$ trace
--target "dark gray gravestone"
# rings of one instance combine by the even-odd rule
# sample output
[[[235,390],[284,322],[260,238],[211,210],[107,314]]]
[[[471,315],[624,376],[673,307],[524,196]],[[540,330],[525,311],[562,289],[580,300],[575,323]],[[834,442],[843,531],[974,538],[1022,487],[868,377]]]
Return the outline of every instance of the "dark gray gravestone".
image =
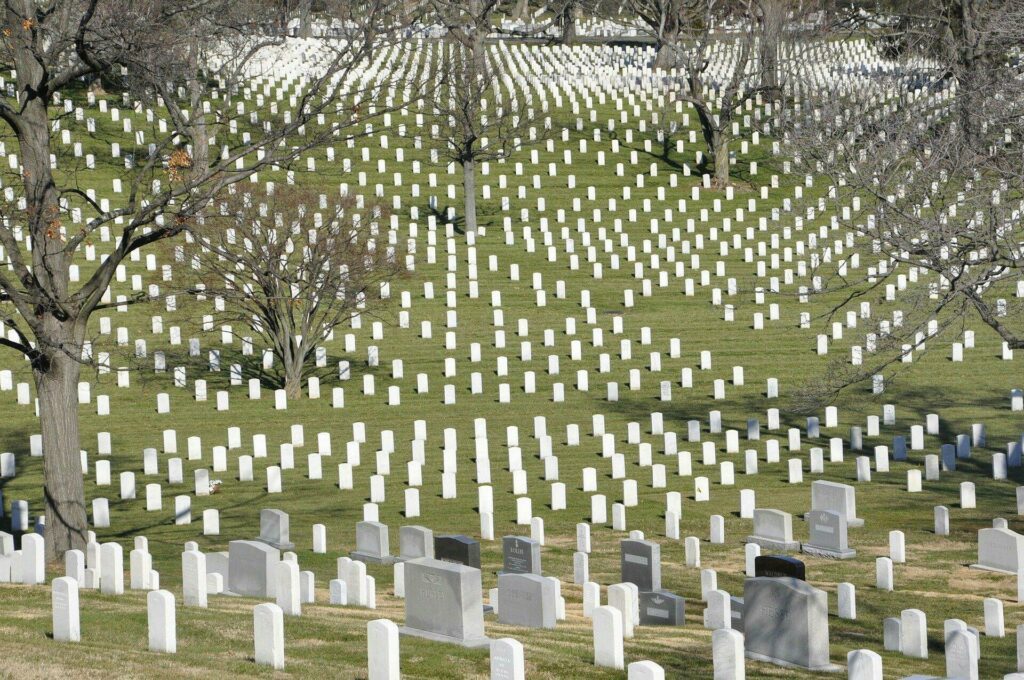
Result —
[[[513,574],[541,574],[541,547],[539,542],[530,538],[515,536],[504,536],[503,541],[503,568],[502,573]]]
[[[742,633],[744,630],[744,619],[745,603],[742,597],[730,596],[731,604],[731,628]]]
[[[446,535],[434,537],[434,556],[437,560],[452,562],[479,569],[480,565],[480,546],[478,541],[467,536],[461,535]]]
[[[557,596],[555,584],[547,578],[534,574],[502,573],[498,579],[498,618],[501,623],[536,628],[554,628],[556,624],[556,600]]]
[[[806,581],[805,564],[797,558],[781,555],[764,555],[755,557],[755,577],[792,578]]]
[[[639,595],[639,619],[640,625],[650,625],[679,626],[685,624],[685,599],[673,593],[665,591],[641,591]]]
[[[848,547],[847,519],[838,512],[823,510],[811,510],[804,515],[809,528],[809,539],[801,547],[801,551],[807,554],[836,559],[848,559],[855,556],[856,552]]]
[[[280,561],[280,550],[260,541],[237,540],[229,542],[229,565],[228,569],[229,581],[226,586],[229,592],[234,595],[265,598],[276,596],[275,568]]]
[[[490,639],[484,636],[484,629],[480,570],[463,565],[426,558],[419,558],[405,562],[405,626],[400,629],[400,633],[438,641],[449,642],[468,647],[489,647]]]
[[[661,590],[660,552],[660,545],[651,541],[630,539],[620,540],[621,562],[621,576],[622,582],[635,584],[640,592]]]
[[[404,560],[426,557],[434,558],[434,542],[433,533],[430,529],[416,525],[409,525],[400,527],[400,558]]]

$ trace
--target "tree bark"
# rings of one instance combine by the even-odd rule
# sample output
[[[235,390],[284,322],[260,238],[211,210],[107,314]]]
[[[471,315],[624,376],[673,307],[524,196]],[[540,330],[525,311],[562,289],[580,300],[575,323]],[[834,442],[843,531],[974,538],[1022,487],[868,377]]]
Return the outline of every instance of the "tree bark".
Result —
[[[476,232],[477,228],[476,197],[476,183],[475,170],[476,162],[473,158],[462,162],[464,193],[464,207],[465,229],[466,233]]]
[[[663,69],[672,69],[675,65],[675,57],[673,45],[671,40],[667,39],[658,43],[656,55],[653,65],[654,70]]]
[[[46,557],[48,562],[56,563],[62,560],[65,552],[72,549],[85,550],[88,527],[79,446],[77,390],[81,367],[77,360],[59,349],[48,353],[37,363],[34,375],[39,401],[41,434],[43,449]],[[69,344],[73,347],[81,346],[72,340]],[[60,329],[56,334],[67,333],[67,329]]]
[[[312,0],[301,0],[299,8],[299,36],[303,38],[308,38],[312,36],[311,6]]]
[[[576,9],[573,3],[568,3],[564,11],[562,17],[562,22],[561,43],[564,45],[572,45],[576,39]]]
[[[528,0],[518,0],[518,1],[513,12],[512,19],[515,21],[522,20],[528,11]]]
[[[289,365],[286,369],[285,383],[284,387],[286,394],[289,399],[297,399],[302,397],[302,367],[295,368],[293,365]]]
[[[715,148],[712,151],[714,155],[715,178],[715,182],[719,187],[729,185],[730,177],[729,137],[719,132],[716,136]]]
[[[283,350],[281,358],[285,374],[284,389],[288,398],[300,398],[302,394],[302,382],[305,363],[305,352],[295,336],[299,333],[297,329],[284,327],[278,331],[284,335],[280,339],[280,345]],[[302,344],[306,342],[305,337]]]

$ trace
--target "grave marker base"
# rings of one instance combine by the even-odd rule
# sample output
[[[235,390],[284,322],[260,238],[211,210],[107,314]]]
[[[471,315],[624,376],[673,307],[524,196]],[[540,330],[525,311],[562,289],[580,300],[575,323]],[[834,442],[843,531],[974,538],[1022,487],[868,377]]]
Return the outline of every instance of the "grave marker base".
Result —
[[[852,549],[848,549],[841,551],[815,546],[804,542],[799,548],[802,553],[818,557],[843,560],[855,557],[856,551]]]
[[[485,637],[468,638],[462,639],[448,636],[433,632],[402,626],[399,630],[400,635],[411,636],[444,643],[455,644],[466,648],[481,649],[489,649],[493,638]]]
[[[995,567],[986,565],[978,564],[971,564],[969,568],[982,570],[992,572],[1012,575],[1016,575],[1016,572]]]
[[[842,666],[832,663],[820,666],[812,667],[806,667],[801,665],[775,658],[762,654],[746,650],[745,655],[748,659],[767,662],[783,667],[790,668],[801,668],[817,672],[821,672],[838,673],[846,669]]]
[[[369,564],[392,565],[399,561],[399,558],[395,556],[385,556],[383,557],[357,551],[349,552],[349,557],[354,560],[360,561]]]
[[[801,547],[800,541],[780,541],[751,535],[745,538],[744,543],[752,543],[758,545],[762,548],[774,551],[793,552],[799,551]]]

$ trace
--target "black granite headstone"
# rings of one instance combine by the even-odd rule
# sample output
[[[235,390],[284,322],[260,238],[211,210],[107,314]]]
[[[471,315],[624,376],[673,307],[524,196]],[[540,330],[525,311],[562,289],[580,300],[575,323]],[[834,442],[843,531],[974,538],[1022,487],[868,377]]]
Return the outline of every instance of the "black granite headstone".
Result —
[[[444,535],[434,537],[434,545],[435,559],[462,564],[479,569],[481,564],[479,542],[467,536],[461,535]]]
[[[805,565],[801,560],[783,555],[763,555],[755,557],[755,577],[787,577],[806,581]]]

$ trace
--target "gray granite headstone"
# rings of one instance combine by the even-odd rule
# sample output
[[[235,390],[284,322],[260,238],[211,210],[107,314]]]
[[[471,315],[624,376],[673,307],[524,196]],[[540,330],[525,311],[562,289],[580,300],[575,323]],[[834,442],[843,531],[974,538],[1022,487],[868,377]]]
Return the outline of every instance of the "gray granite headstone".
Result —
[[[405,626],[400,629],[400,633],[471,647],[489,647],[490,639],[484,636],[484,628],[480,570],[460,564],[428,558],[419,558],[405,562]]]
[[[809,539],[801,547],[802,552],[816,556],[837,559],[848,559],[856,556],[856,551],[848,547],[848,538],[847,523],[845,517],[837,512],[825,510],[811,510],[804,515],[809,529]]]
[[[536,574],[514,573],[503,573],[498,578],[498,619],[502,623],[533,628],[554,628],[556,624],[557,593],[554,582],[549,579]]]
[[[848,527],[859,527],[864,525],[864,520],[856,517],[856,498],[854,486],[822,480],[812,482],[812,510],[830,510],[838,513],[846,517]]]
[[[741,633],[744,632],[744,622],[745,602],[743,598],[735,596],[730,597],[731,628]]]
[[[504,536],[503,541],[503,566],[502,573],[511,574],[541,574],[541,547],[539,542],[531,538],[516,536]]]
[[[744,586],[744,621],[746,654],[750,658],[815,670],[830,670],[834,668],[829,659],[829,635],[827,593],[799,579],[754,577],[746,580]]]
[[[235,540],[229,543],[229,560],[227,589],[230,594],[263,598],[276,596],[276,567],[280,560],[280,550],[260,541]]]
[[[770,550],[793,551],[800,549],[800,543],[793,540],[792,521],[792,515],[779,510],[755,508],[753,512],[753,534],[747,537],[746,542],[753,543]]]
[[[685,624],[685,599],[673,593],[665,591],[640,591],[639,596],[639,625],[679,626]]]
[[[373,521],[364,521],[356,523],[356,550],[350,553],[351,559],[374,564],[392,564],[398,560],[390,554],[388,525]]]
[[[260,534],[258,540],[263,542],[280,550],[290,550],[294,548],[294,544],[290,542],[289,515],[281,510],[273,509],[263,509],[260,513]]]
[[[418,525],[409,525],[400,527],[400,559],[407,560],[423,557],[434,558],[434,540],[432,530]]]
[[[660,544],[651,541],[630,539],[620,540],[621,562],[621,578],[623,583],[634,583],[640,592],[661,590]]]

